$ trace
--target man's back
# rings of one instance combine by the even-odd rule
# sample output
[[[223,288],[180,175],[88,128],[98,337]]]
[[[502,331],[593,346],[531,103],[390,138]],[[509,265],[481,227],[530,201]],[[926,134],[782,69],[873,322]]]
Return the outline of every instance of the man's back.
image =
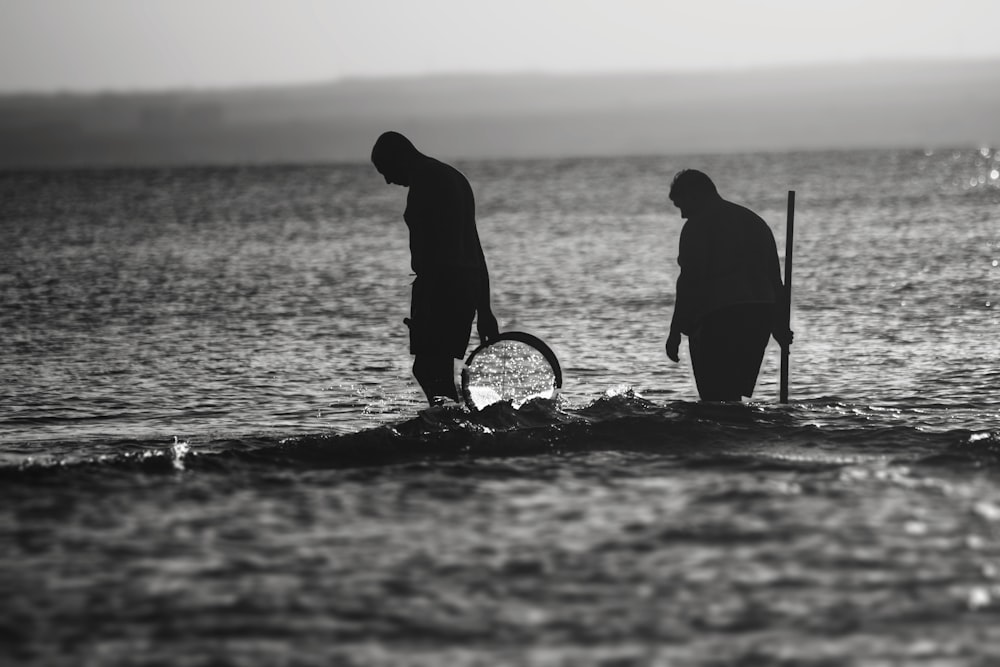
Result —
[[[479,265],[481,253],[475,218],[475,202],[472,189],[466,177],[452,166],[429,157],[420,161],[419,168],[415,170],[409,192],[404,217],[410,231],[411,267],[417,275],[458,269],[476,269]]]
[[[689,219],[682,231],[678,261],[681,266],[685,290],[693,308],[692,317],[697,319],[724,306],[748,303],[776,303],[779,299],[774,287],[781,282],[775,242],[769,227],[759,216],[746,207],[721,199]]]

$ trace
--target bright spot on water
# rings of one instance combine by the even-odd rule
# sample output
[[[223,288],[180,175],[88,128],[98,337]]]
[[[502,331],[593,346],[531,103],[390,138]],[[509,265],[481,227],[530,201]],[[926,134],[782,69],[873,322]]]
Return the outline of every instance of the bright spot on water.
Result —
[[[990,178],[991,180],[995,180],[1000,179],[1000,170],[994,169],[990,172]]]
[[[970,178],[969,183],[970,187],[974,187],[979,184],[979,179],[975,177],[971,177],[973,178]]]
[[[983,157],[987,157],[989,156],[991,152],[991,148],[989,147],[981,147],[980,149],[980,153]]]
[[[175,470],[180,471],[184,471],[184,457],[190,452],[191,448],[190,444],[185,441],[181,441],[174,435],[174,443],[171,448],[171,453],[172,463]]]
[[[628,396],[634,392],[633,387],[627,383],[622,383],[609,388],[605,392],[605,396],[609,398],[620,396]]]
[[[973,511],[982,518],[994,522],[1000,522],[1000,506],[988,501],[984,501],[979,503],[978,503],[973,507]]]
[[[985,588],[981,587],[977,587],[970,590],[968,598],[968,606],[970,610],[976,610],[985,608],[990,606],[992,599],[989,591]]]

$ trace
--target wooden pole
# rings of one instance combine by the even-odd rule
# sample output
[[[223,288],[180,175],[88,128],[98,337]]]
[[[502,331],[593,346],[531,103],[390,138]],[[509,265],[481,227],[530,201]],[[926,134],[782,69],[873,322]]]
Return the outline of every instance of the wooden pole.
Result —
[[[792,273],[793,251],[794,219],[795,191],[790,190],[788,193],[784,274],[785,297],[783,305],[783,320],[786,330],[790,329],[790,323],[792,292]],[[788,403],[789,383],[789,346],[782,346],[781,354],[780,375],[780,403]]]

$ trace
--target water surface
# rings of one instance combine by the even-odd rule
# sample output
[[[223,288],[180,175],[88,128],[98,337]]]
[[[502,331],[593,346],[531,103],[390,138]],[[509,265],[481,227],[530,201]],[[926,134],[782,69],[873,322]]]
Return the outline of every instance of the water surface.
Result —
[[[558,352],[566,378],[561,398],[471,412],[454,406],[426,411],[406,353],[409,276],[402,189],[387,187],[368,165],[0,173],[4,244],[0,255],[0,651],[11,664],[466,665],[988,665],[1000,660],[1000,415],[997,302],[1000,292],[1000,153],[985,150],[846,152],[463,163],[478,197],[480,232],[491,270],[494,306],[504,328],[536,332]],[[783,251],[786,190],[797,191],[791,405],[777,405],[777,346],[769,348],[755,398],[745,405],[699,405],[684,349],[680,366],[668,363],[662,351],[672,304],[680,219],[666,197],[670,177],[681,167],[699,167],[715,177],[724,196],[751,206],[769,221]]]

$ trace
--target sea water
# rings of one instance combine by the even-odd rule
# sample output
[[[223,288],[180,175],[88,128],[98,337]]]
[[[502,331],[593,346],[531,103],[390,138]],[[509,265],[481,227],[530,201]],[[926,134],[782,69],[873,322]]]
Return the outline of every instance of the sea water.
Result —
[[[0,663],[24,665],[993,665],[1000,656],[1000,152],[987,148],[458,162],[472,182],[500,328],[530,331],[556,350],[566,379],[559,398],[473,411],[457,406],[428,409],[410,373],[406,331],[410,282],[403,189],[386,186],[369,165],[5,172],[0,181]],[[771,343],[753,400],[727,405],[698,404],[685,346],[680,365],[666,360],[663,348],[672,307],[680,217],[667,198],[671,176],[685,166],[709,172],[725,197],[755,209],[770,223],[783,255],[787,191],[796,190],[790,405],[777,403],[778,348]]]

